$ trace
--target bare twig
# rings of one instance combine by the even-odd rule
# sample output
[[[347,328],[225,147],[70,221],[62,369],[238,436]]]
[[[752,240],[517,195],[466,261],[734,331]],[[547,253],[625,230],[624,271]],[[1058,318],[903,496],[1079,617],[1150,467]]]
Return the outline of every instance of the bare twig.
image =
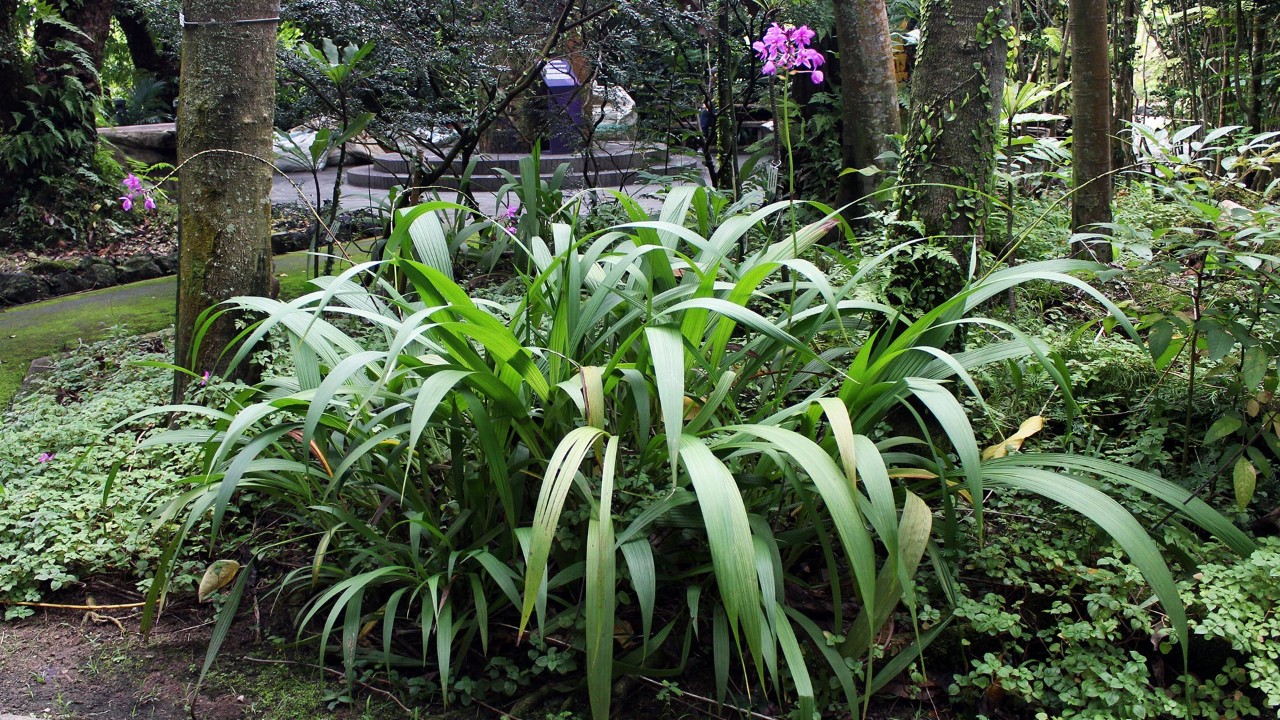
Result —
[[[472,701],[476,703],[477,705],[497,714],[501,718],[512,720],[521,720],[515,716],[503,711],[478,699],[472,698]]]
[[[139,608],[145,606],[146,602],[139,602],[120,604],[97,605],[93,604],[82,605],[16,601],[10,601],[0,600],[0,605],[4,605],[56,609],[63,609],[89,611],[113,609],[124,609]]]
[[[691,698],[708,704],[722,706],[746,716],[763,720],[780,720],[775,717],[755,712],[751,710],[726,703],[718,703],[714,699],[696,694],[684,689],[680,691],[681,696]],[[659,681],[643,676],[636,676],[641,680],[661,689],[666,687]]]

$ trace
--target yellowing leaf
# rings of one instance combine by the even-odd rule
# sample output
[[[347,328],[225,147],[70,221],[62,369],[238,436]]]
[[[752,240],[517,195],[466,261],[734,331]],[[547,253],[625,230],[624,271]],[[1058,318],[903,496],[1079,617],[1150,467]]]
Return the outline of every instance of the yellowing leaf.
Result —
[[[215,592],[230,583],[236,576],[240,568],[240,564],[233,560],[216,560],[209,565],[203,575],[198,587],[198,602],[203,602]]]
[[[973,502],[972,496],[968,490],[964,488],[957,489],[957,494],[959,495],[972,506]],[[947,481],[947,485],[950,487],[958,486],[960,483],[953,481]]]
[[[888,477],[893,478],[918,479],[935,479],[938,477],[936,473],[920,468],[901,468],[888,470]]]
[[[1239,510],[1243,512],[1251,501],[1256,488],[1256,480],[1257,472],[1252,463],[1242,456],[1236,463],[1233,472],[1233,481],[1236,503]]]
[[[984,450],[981,457],[985,460],[1006,457],[1009,452],[1019,450],[1026,439],[1035,434],[1044,428],[1044,418],[1038,415],[1027,419],[1020,426],[1015,434]]]

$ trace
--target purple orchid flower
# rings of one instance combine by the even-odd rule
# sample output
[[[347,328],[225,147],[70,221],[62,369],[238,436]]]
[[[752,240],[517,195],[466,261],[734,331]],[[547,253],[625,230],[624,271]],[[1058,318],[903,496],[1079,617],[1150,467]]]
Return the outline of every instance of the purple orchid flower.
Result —
[[[766,75],[787,74],[807,72],[815,84],[821,83],[825,76],[818,68],[825,63],[825,57],[819,52],[808,47],[816,36],[815,32],[807,26],[796,27],[789,25],[784,26],[774,23],[765,33],[761,40],[752,43],[752,47],[762,62],[762,74]]]
[[[122,182],[127,191],[125,195],[119,198],[122,209],[127,212],[133,209],[135,195],[141,195],[144,197],[144,208],[148,210],[155,210],[156,204],[150,193],[144,188],[141,180],[135,175],[130,172]]]

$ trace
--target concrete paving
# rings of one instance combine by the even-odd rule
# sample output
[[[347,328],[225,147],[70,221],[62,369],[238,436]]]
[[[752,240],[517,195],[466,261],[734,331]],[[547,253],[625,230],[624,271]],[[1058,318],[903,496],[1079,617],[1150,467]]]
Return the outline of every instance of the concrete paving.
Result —
[[[277,172],[274,176],[271,200],[273,204],[306,203],[317,205],[317,182],[319,189],[318,197],[327,202],[331,200],[337,175],[337,168],[327,167],[314,177],[311,172],[283,173]],[[354,186],[344,182],[339,206],[344,210],[353,210],[387,205],[388,191]],[[621,191],[638,200],[642,206],[651,211],[661,207],[662,199],[656,194],[664,188],[660,185],[628,184],[621,187],[600,188]],[[483,212],[494,214],[507,205],[493,192],[475,192],[475,196]],[[457,192],[443,190],[439,192],[442,200],[457,201]],[[506,202],[515,202],[514,196]],[[567,198],[571,191],[566,191]]]

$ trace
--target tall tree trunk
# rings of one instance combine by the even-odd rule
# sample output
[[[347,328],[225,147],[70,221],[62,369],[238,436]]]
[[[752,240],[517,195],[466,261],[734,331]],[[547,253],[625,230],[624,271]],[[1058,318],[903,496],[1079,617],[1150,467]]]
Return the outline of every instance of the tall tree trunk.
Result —
[[[897,202],[900,218],[918,224],[917,237],[927,238],[927,244],[913,248],[913,257],[898,263],[888,290],[914,309],[931,308],[958,292],[966,282],[972,249],[983,242],[993,182],[994,147],[1003,96],[1007,43],[1004,32],[1010,22],[1008,1],[974,0],[926,0],[921,11],[921,33],[911,95],[911,115],[904,149]],[[941,248],[947,252],[930,252],[929,247]]]
[[[1126,168],[1135,162],[1132,139],[1125,125],[1133,122],[1135,108],[1134,89],[1134,62],[1136,51],[1137,10],[1136,5],[1137,0],[1119,0],[1119,7],[1113,31],[1114,63],[1114,104],[1111,123],[1112,168]]]
[[[847,169],[860,169],[884,163],[876,159],[890,148],[886,136],[899,133],[901,126],[890,29],[884,0],[833,0],[840,64],[839,68],[842,91],[842,118],[841,140],[842,164]],[[851,173],[841,177],[839,204],[845,207],[873,193],[878,183],[876,176]],[[862,214],[863,207],[851,207],[845,214],[851,218]]]
[[[1072,226],[1074,232],[1105,232],[1096,225],[1111,222],[1112,184],[1111,180],[1110,105],[1111,86],[1109,72],[1106,0],[1071,0],[1072,45],[1073,163]],[[1111,261],[1111,246],[1094,240],[1087,244],[1072,241],[1073,256],[1090,256],[1105,262]]]
[[[236,335],[232,316],[224,315],[205,332],[197,350],[191,347],[199,315],[216,304],[236,295],[267,295],[271,280],[270,209],[272,138],[275,98],[275,30],[280,0],[183,0],[186,23],[183,33],[181,77],[178,123],[179,197],[179,265],[176,364],[198,373],[226,374],[229,355],[222,354]],[[180,400],[191,378],[179,372],[175,376],[174,398]],[[247,362],[234,371],[234,377],[245,377],[249,371]]]

